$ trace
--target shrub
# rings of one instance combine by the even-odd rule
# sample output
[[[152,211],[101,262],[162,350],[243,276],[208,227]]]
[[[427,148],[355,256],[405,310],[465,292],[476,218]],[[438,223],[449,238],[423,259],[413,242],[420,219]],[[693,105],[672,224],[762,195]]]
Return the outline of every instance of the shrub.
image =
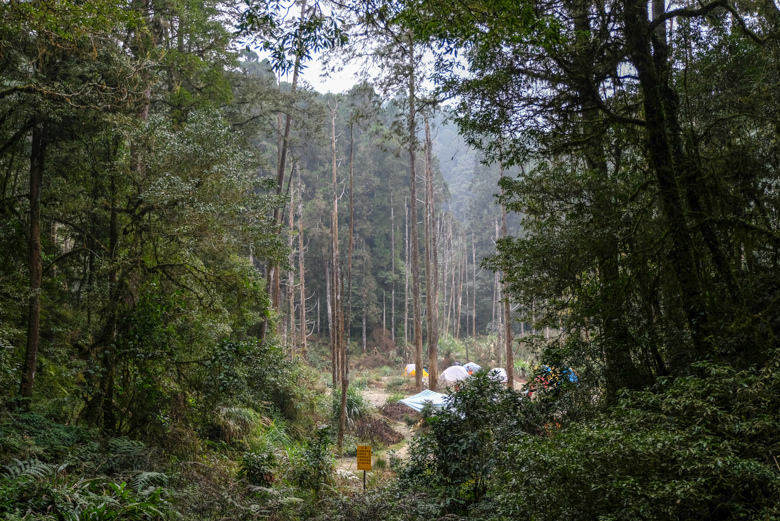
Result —
[[[245,452],[242,456],[240,466],[240,472],[251,484],[264,487],[270,487],[275,480],[275,473],[277,462],[274,454],[269,446],[264,449],[250,452]]]
[[[653,391],[624,393],[615,406],[591,421],[571,425],[548,436],[517,436],[502,454],[493,487],[498,512],[518,518],[536,516],[547,520],[582,519],[627,520],[640,519],[776,519],[780,514],[780,473],[773,458],[780,448],[780,373],[770,365],[764,368],[739,371],[726,365],[707,363],[695,367],[697,374],[675,379],[661,379]]]
[[[295,475],[297,484],[302,488],[313,491],[317,498],[323,486],[331,482],[333,478],[334,466],[331,450],[331,429],[326,426],[320,426],[312,437],[308,441],[306,447],[302,450],[296,463],[296,470]]]
[[[433,488],[441,497],[446,497],[453,509],[459,509],[482,499],[487,492],[490,478],[495,469],[496,458],[506,440],[508,419],[519,416],[519,410],[523,405],[523,399],[521,394],[488,377],[486,371],[481,371],[466,381],[458,392],[451,395],[448,406],[440,409],[424,408],[425,432],[414,439],[410,445],[408,465],[401,471],[401,480],[410,488]]]
[[[216,441],[222,441],[229,443],[235,440],[244,438],[256,429],[259,423],[260,415],[255,411],[251,409],[243,407],[229,407],[219,406],[216,410],[212,420],[212,425],[210,430],[211,438]]]
[[[360,390],[350,385],[347,390],[347,399],[346,403],[347,421],[350,423],[361,417],[368,415],[370,411],[371,405],[365,398]],[[332,413],[334,419],[338,419],[340,410],[341,398],[341,391],[339,388],[333,395],[333,400]]]

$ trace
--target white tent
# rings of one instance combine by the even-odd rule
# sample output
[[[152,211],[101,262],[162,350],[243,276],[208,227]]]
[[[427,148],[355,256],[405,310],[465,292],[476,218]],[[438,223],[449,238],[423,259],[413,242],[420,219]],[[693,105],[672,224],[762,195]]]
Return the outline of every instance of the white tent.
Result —
[[[445,386],[456,382],[462,380],[469,378],[470,376],[466,369],[462,366],[453,366],[446,369],[440,374],[439,379],[439,383]]]
[[[473,362],[469,362],[463,365],[463,366],[466,371],[470,374],[472,374],[480,370],[481,366]]]
[[[497,380],[505,384],[508,380],[508,376],[506,370],[503,368],[494,368],[489,371],[489,377],[493,379]]]

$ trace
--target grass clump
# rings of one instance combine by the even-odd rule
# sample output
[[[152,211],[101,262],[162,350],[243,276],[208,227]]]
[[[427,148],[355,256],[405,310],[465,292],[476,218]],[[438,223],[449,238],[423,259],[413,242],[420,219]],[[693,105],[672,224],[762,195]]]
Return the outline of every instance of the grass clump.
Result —
[[[346,405],[347,419],[348,423],[352,423],[357,419],[366,416],[370,413],[371,405],[364,396],[361,390],[350,385],[347,390],[347,401]],[[341,390],[339,389],[334,392],[333,397],[332,418],[337,419],[339,415],[341,400]]]

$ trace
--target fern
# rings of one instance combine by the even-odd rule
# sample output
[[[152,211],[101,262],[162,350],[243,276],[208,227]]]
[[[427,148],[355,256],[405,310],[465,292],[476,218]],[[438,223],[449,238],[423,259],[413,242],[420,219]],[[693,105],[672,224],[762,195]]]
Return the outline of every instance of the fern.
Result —
[[[133,457],[134,456],[139,456],[146,450],[146,445],[142,442],[133,440],[123,437],[119,438],[114,438],[108,441],[108,446],[112,453],[116,455]]]
[[[145,444],[139,441],[131,440],[122,436],[121,438],[113,438],[108,441],[108,448],[110,457],[103,468],[104,472],[110,473],[129,468],[140,471],[147,448]]]
[[[228,443],[235,439],[247,436],[260,423],[261,419],[260,415],[251,409],[240,407],[218,407],[215,412],[214,423],[222,432],[222,438]]]
[[[155,488],[167,485],[169,479],[166,474],[158,472],[141,472],[134,477],[130,482],[130,486],[139,493],[146,491],[151,488]]]
[[[9,479],[14,480],[18,479],[23,476],[30,476],[39,479],[43,479],[55,476],[65,470],[67,464],[59,465],[44,463],[36,459],[22,461],[14,458],[14,463],[4,466],[3,476]]]

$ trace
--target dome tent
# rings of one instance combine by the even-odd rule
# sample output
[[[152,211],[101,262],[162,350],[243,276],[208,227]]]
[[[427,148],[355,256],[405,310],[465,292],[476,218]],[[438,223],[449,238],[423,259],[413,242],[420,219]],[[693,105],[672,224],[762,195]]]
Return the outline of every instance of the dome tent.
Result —
[[[469,374],[473,374],[475,372],[479,371],[481,368],[481,366],[473,362],[469,362],[465,364],[464,363],[463,367]]]
[[[415,364],[406,364],[404,372],[404,376],[416,376],[416,369]],[[426,369],[423,366],[423,377],[428,377],[429,375]]]
[[[452,366],[442,371],[439,377],[439,384],[445,386],[470,377],[470,375],[466,369],[462,366]]]
[[[494,368],[489,371],[488,376],[493,379],[505,383],[508,381],[508,376],[506,370],[503,368]]]

